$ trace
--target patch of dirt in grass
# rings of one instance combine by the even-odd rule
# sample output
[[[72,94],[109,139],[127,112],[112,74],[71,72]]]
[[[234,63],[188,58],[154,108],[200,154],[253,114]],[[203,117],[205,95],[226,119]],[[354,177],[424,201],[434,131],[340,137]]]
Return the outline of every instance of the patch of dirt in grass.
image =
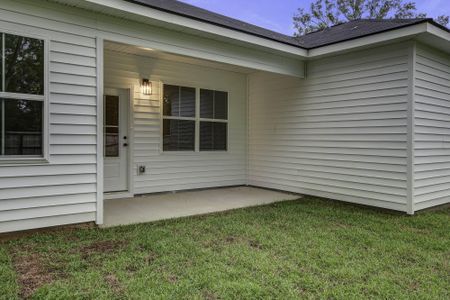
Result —
[[[169,275],[167,278],[168,282],[172,283],[173,284],[177,283],[178,281],[178,277],[175,275]]]
[[[254,240],[249,240],[249,246],[254,249],[261,250],[263,249],[263,247],[258,241]]]
[[[214,293],[208,290],[204,290],[202,293],[203,297],[208,300],[214,300],[219,299],[217,295]]]
[[[126,243],[125,241],[118,241],[108,240],[106,241],[97,241],[90,244],[82,247],[76,250],[78,252],[81,254],[82,259],[86,260],[90,259],[93,255],[102,254],[109,254],[116,253],[121,250],[125,247]]]
[[[119,295],[124,294],[125,290],[125,289],[121,283],[120,282],[116,275],[112,274],[109,274],[105,276],[105,280],[108,285],[111,289],[111,290],[115,295]]]
[[[127,266],[126,265],[126,270],[129,275],[132,275],[136,273],[143,265],[147,265],[148,266],[153,265],[153,264],[158,257],[158,256],[155,252],[151,251],[145,251],[149,253],[144,257],[143,261],[145,262],[143,264],[138,262],[139,261],[134,261]]]
[[[413,282],[409,285],[409,287],[410,289],[416,291],[421,287],[421,284],[419,282],[415,281]]]
[[[158,257],[157,253],[151,252],[146,256],[145,261],[147,265],[151,265]]]
[[[23,298],[28,298],[33,295],[36,290],[42,286],[50,284],[58,279],[66,277],[66,275],[59,270],[52,268],[50,268],[41,255],[37,253],[30,253],[25,255],[13,255],[13,265],[18,277],[19,288],[20,288],[19,296]]]
[[[300,296],[304,296],[307,291],[304,287],[297,287],[296,290]]]
[[[214,251],[218,251],[228,246],[234,245],[245,242],[245,239],[239,237],[233,236],[227,236],[223,238],[210,239],[202,241],[202,243],[203,247],[211,249]]]
[[[344,229],[348,229],[352,228],[352,225],[346,224],[339,222],[334,222],[330,224],[332,230]]]
[[[203,246],[208,248],[219,249],[227,246],[240,244],[243,245],[247,245],[253,249],[260,250],[264,249],[260,242],[256,240],[245,238],[246,237],[227,236],[227,237],[220,239],[214,240],[210,240],[203,242]]]
[[[236,242],[236,241],[239,239],[233,236],[228,236],[225,238],[225,242],[228,244],[231,244]]]

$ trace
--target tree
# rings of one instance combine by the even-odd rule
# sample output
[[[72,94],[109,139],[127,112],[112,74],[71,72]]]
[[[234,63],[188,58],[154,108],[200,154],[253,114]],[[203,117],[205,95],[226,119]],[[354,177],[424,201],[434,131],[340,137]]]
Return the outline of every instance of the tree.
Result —
[[[297,31],[294,35],[299,36],[318,30],[322,30],[331,26],[349,21],[361,19],[376,19],[397,18],[401,19],[420,18],[425,18],[427,13],[418,13],[415,2],[404,2],[404,0],[315,0],[311,3],[309,12],[303,8],[299,8],[293,19],[295,27]],[[449,16],[438,16],[435,21],[444,26],[447,26],[449,22]]]

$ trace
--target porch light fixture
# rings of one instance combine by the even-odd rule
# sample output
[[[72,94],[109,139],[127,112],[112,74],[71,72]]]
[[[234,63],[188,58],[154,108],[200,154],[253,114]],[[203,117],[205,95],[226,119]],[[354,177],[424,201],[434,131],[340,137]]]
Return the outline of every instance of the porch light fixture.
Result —
[[[143,79],[141,88],[142,90],[142,94],[147,95],[152,95],[152,85],[151,81],[148,80],[150,79]]]

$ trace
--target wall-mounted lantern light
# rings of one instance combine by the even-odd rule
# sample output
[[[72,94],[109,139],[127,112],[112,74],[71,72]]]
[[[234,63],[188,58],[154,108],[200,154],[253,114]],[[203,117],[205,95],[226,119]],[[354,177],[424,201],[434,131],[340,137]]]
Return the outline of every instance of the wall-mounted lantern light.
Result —
[[[152,95],[152,85],[151,81],[148,80],[150,79],[143,79],[141,88],[142,90],[142,94],[147,95]]]

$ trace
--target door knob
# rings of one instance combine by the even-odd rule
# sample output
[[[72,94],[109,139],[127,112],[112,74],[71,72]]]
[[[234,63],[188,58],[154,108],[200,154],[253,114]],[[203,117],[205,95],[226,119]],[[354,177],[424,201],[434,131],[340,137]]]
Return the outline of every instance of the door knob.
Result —
[[[124,143],[123,146],[126,147],[128,146],[128,143]]]

